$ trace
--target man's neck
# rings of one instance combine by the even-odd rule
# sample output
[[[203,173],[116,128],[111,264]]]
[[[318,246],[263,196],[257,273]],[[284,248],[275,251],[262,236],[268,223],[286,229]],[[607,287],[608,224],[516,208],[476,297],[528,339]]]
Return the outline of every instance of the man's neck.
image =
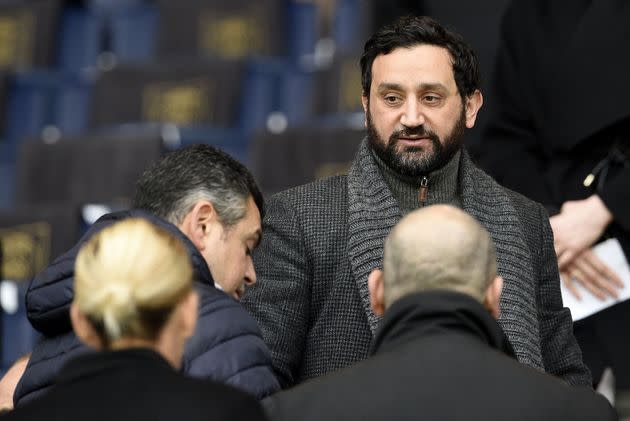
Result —
[[[449,204],[461,208],[461,193],[458,187],[459,163],[461,155],[461,149],[452,158],[448,163],[441,168],[425,175],[427,179],[427,196],[424,205],[441,204]],[[399,204],[402,214],[404,215],[420,207],[422,204],[419,199],[419,195],[422,179],[424,177],[410,177],[404,176],[398,173],[381,160],[374,151],[370,148],[371,153],[374,158],[377,165],[389,187],[392,194]]]

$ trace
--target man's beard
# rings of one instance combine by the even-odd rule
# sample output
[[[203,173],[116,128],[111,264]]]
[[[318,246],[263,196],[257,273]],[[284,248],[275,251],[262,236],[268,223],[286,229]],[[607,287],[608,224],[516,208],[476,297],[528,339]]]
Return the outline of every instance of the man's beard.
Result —
[[[445,166],[462,146],[465,127],[465,112],[463,106],[459,118],[450,133],[442,142],[437,134],[422,125],[393,132],[387,143],[379,136],[372,122],[370,112],[367,113],[367,134],[370,146],[376,154],[386,165],[397,173],[403,176],[415,178],[428,174]],[[401,150],[397,150],[399,137],[419,136],[428,138],[431,143],[432,151],[426,146],[405,147]]]

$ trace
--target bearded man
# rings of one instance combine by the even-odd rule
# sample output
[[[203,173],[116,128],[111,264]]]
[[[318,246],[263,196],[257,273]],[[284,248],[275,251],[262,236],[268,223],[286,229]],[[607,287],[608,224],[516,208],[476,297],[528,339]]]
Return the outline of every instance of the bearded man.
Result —
[[[590,385],[590,374],[582,362],[581,353],[573,335],[570,313],[562,305],[556,259],[548,216],[542,206],[500,186],[472,163],[462,145],[465,129],[473,127],[483,100],[479,87],[479,72],[475,54],[460,36],[445,29],[432,19],[425,17],[406,17],[380,30],[366,43],[361,60],[363,103],[366,119],[367,135],[348,174],[322,180],[277,194],[270,201],[264,224],[264,238],[254,257],[259,282],[246,290],[243,302],[257,320],[272,354],[274,367],[283,387],[345,367],[367,357],[380,317],[371,309],[368,281],[369,272],[382,266],[384,240],[397,222],[407,213],[422,206],[441,203],[459,207],[475,218],[490,234],[497,251],[498,272],[505,281],[500,303],[501,316],[498,321],[520,362],[557,376],[574,385]]]

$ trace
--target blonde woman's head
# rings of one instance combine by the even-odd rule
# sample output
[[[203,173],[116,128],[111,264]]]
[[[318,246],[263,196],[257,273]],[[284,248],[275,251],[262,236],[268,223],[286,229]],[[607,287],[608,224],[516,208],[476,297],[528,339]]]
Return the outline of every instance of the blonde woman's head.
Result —
[[[169,324],[184,322],[185,328],[177,325],[176,329],[190,337],[196,320],[196,297],[192,289],[192,268],[188,254],[182,242],[165,230],[139,218],[124,220],[104,229],[96,234],[82,246],[75,263],[75,274],[74,297],[71,314],[77,335],[90,345],[102,348],[118,348],[117,344],[136,341],[154,343],[162,341],[161,335]],[[184,306],[193,310],[183,310],[186,314],[182,320],[173,320],[181,307],[188,301],[195,301]],[[180,339],[170,338],[171,346]]]

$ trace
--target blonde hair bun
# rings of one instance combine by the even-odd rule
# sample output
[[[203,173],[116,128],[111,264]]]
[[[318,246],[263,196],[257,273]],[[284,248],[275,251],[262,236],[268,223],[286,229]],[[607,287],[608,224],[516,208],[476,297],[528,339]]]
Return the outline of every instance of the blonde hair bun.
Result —
[[[82,247],[75,262],[75,277],[74,302],[78,309],[92,321],[105,343],[109,343],[123,337],[154,338],[162,326],[155,326],[155,320],[165,322],[174,307],[192,289],[192,268],[189,256],[182,241],[167,231],[142,218],[130,218],[114,224],[95,234]]]

